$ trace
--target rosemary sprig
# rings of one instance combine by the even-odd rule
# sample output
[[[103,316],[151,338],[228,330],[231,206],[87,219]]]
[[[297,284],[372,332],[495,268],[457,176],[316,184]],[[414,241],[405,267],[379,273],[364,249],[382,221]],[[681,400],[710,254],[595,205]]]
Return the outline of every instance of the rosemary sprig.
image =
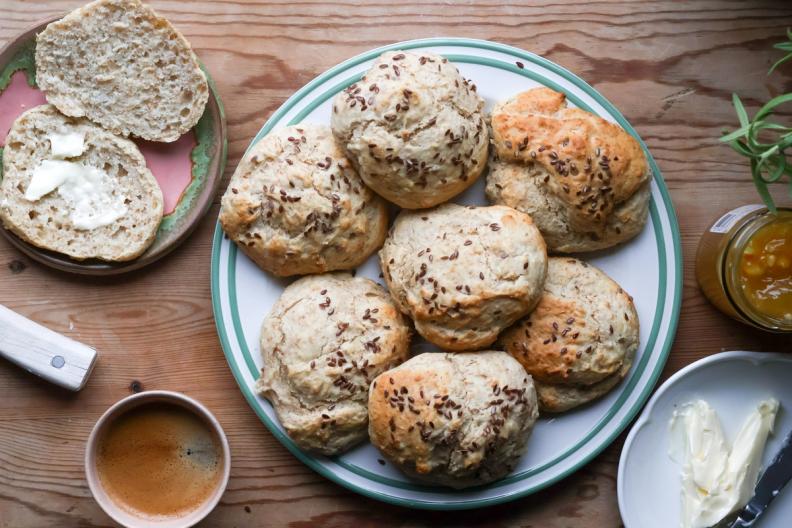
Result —
[[[721,137],[720,141],[727,143],[736,151],[749,159],[753,180],[759,194],[770,211],[774,214],[777,210],[767,184],[778,182],[785,174],[789,179],[789,192],[792,197],[792,165],[787,162],[786,149],[792,145],[792,127],[782,125],[771,120],[779,106],[792,102],[792,93],[786,93],[772,99],[759,109],[759,111],[750,119],[738,95],[733,93],[733,102],[740,125],[738,129]],[[789,41],[776,44],[775,48],[788,52],[770,68],[768,75],[783,63],[792,60],[792,30],[787,29],[787,34]]]

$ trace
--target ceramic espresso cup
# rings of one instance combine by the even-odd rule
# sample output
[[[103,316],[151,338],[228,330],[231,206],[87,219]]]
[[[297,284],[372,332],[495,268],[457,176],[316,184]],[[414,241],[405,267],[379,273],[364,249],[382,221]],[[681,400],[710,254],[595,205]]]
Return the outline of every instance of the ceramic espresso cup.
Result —
[[[85,467],[88,484],[94,498],[103,510],[116,522],[127,528],[187,528],[199,522],[211,512],[218,503],[227,485],[230,472],[230,453],[228,441],[221,426],[214,416],[201,404],[183,394],[167,391],[148,391],[129,396],[117,402],[106,411],[97,422],[88,439],[85,456]],[[115,436],[120,442],[133,444],[138,440],[124,437],[129,435],[129,426],[124,420],[130,421],[135,414],[142,414],[152,408],[156,413],[161,409],[170,409],[187,416],[193,425],[198,424],[200,429],[212,436],[211,456],[216,468],[209,486],[200,496],[200,500],[188,508],[164,515],[152,515],[143,508],[131,508],[118,490],[112,489],[108,475],[113,472],[103,468],[109,463],[99,459],[109,457],[104,451],[108,450],[109,438]],[[185,455],[193,454],[198,459],[207,459],[197,450],[185,449]],[[158,471],[159,458],[153,458],[145,463],[153,466],[153,472]],[[162,496],[156,496],[157,501],[164,502],[168,489],[162,489]],[[161,437],[163,431],[156,431]]]

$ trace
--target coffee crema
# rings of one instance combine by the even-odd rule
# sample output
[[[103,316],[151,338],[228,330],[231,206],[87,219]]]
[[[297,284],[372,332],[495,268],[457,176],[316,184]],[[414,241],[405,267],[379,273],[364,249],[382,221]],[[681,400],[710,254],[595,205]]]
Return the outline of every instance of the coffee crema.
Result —
[[[103,487],[112,501],[135,516],[153,518],[167,518],[180,517],[198,508],[208,500],[220,484],[223,464],[222,447],[212,428],[198,416],[178,405],[164,402],[154,402],[141,405],[122,414],[110,422],[97,444],[96,470]]]

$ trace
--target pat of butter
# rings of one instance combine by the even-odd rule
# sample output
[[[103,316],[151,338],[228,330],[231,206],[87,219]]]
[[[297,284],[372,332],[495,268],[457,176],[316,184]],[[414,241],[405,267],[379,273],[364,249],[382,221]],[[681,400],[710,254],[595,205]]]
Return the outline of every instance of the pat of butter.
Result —
[[[63,134],[53,133],[48,136],[50,141],[52,157],[59,159],[80,156],[85,150],[85,132],[68,132]]]
[[[77,170],[82,166],[74,162],[59,160],[43,160],[33,171],[32,177],[24,196],[28,201],[37,201],[43,196],[53,191],[65,181],[69,176],[70,172]]]
[[[75,162],[62,160],[45,160],[34,169],[29,186],[25,192],[25,198],[31,201],[37,201],[43,196],[57,189],[59,195],[66,203],[70,210],[69,217],[75,229],[88,230],[111,224],[126,214],[127,210],[123,196],[113,196],[110,190],[109,176],[95,167]]]
[[[686,404],[674,412],[670,425],[672,441],[669,456],[682,466],[682,528],[707,528],[716,524],[729,514],[744,506],[751,497],[759,475],[761,461],[768,435],[771,431],[779,405],[777,399],[771,398],[761,402],[746,420],[730,448],[725,439],[717,414],[707,402],[699,400]]]

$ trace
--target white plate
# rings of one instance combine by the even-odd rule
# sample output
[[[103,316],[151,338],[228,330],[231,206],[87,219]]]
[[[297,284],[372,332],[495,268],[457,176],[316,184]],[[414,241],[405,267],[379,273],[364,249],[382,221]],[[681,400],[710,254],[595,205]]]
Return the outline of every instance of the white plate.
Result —
[[[779,400],[781,407],[775,422],[775,433],[769,437],[762,464],[767,464],[779,449],[784,437],[792,428],[792,356],[785,354],[746,352],[726,352],[707,357],[688,366],[673,375],[657,391],[628,435],[620,459],[617,487],[620,511],[626,528],[666,528],[679,526],[681,504],[680,493],[680,467],[668,457],[669,437],[668,424],[675,407],[698,398],[708,401],[718,414],[728,441],[732,441],[745,419],[761,400],[772,396]],[[786,487],[757,524],[763,528],[789,528],[792,517],[792,487]]]
[[[410,507],[438,509],[470,508],[503,502],[535,492],[571,474],[593,458],[615,439],[643,405],[664,366],[676,328],[682,283],[679,232],[673,208],[659,170],[649,156],[654,175],[649,223],[641,235],[616,249],[591,256],[590,260],[607,272],[634,296],[642,327],[640,349],[629,377],[605,398],[575,412],[539,422],[530,441],[529,451],[511,475],[487,486],[461,491],[416,484],[388,465],[378,464],[379,453],[368,443],[344,455],[331,458],[310,455],[299,450],[283,432],[270,405],[251,390],[260,370],[259,329],[263,319],[288,282],[262,272],[225,239],[218,225],[214,238],[211,273],[213,304],[218,333],[230,367],[250,405],[275,436],[304,463],[331,480],[367,496]],[[565,92],[572,104],[588,109],[636,134],[630,125],[608,101],[582,80],[552,62],[521,50],[491,42],[465,39],[432,39],[404,42],[376,49],[344,62],[310,82],[278,109],[259,132],[253,143],[274,129],[302,121],[329,124],[332,97],[351,83],[356,82],[382,52],[391,49],[424,50],[443,54],[457,65],[463,76],[474,81],[488,106],[527,88],[543,85]],[[455,202],[485,204],[483,178]],[[358,269],[359,274],[380,282],[378,260],[374,257]]]

